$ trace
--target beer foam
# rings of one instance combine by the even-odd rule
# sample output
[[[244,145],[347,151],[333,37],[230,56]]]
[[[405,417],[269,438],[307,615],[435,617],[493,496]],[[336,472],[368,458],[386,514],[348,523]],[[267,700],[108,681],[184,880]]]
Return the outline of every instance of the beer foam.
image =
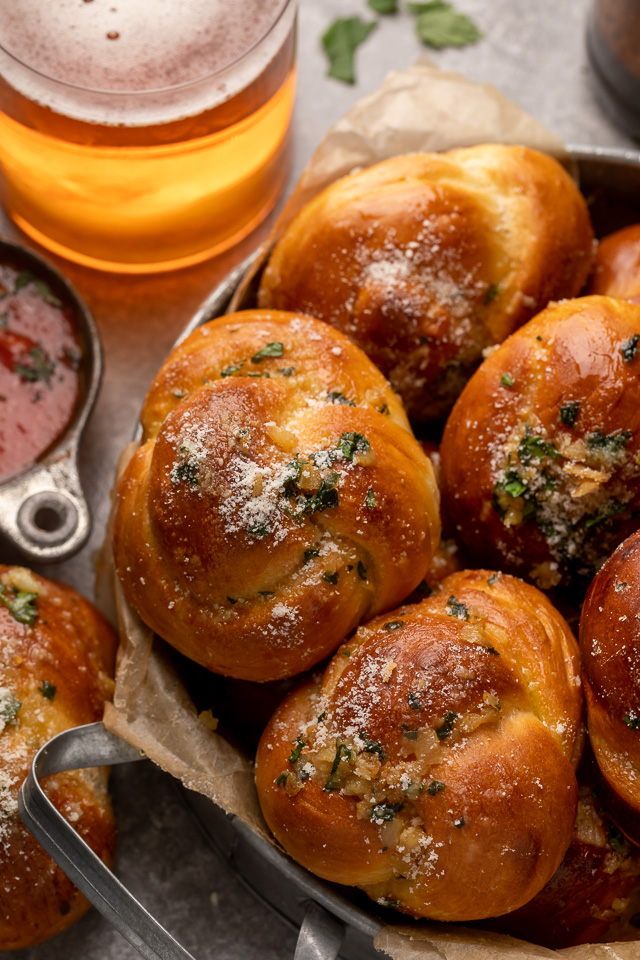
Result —
[[[230,98],[254,80],[274,56],[284,37],[277,28],[221,84],[208,84],[207,93],[195,89],[195,82],[224,70],[261,39],[286,5],[286,0],[133,0],[59,0],[43,4],[42,0],[0,0],[0,35],[4,50],[36,71],[71,87],[66,90],[59,85],[54,97],[51,85],[26,71],[4,54],[2,58],[2,73],[11,84],[27,97],[75,118],[103,123],[145,124],[163,122],[194,114]],[[165,110],[171,101],[171,111],[161,118],[148,114],[150,95],[136,99],[123,96],[127,93],[142,94],[192,83],[193,87],[165,97]],[[74,86],[116,95],[108,105],[106,96],[96,97],[90,111],[87,95],[74,92]]]

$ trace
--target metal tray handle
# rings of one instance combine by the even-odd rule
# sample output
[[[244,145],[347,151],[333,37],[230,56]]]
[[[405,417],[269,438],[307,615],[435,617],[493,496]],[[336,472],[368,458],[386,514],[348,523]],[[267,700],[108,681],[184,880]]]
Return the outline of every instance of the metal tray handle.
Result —
[[[38,751],[20,791],[18,801],[19,812],[26,826],[45,850],[85,896],[146,960],[195,960],[192,956],[159,924],[98,857],[52,804],[40,786],[39,779],[58,772],[95,766],[110,765],[146,759],[140,751],[106,730],[103,724],[99,722],[64,731],[53,738]],[[300,933],[294,960],[336,960],[344,935],[344,926],[315,902],[310,901]]]

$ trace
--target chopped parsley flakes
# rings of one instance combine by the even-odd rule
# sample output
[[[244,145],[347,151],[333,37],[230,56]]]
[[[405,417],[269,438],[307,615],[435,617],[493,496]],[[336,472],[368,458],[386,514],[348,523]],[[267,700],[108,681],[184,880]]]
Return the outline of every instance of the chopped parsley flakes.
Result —
[[[4,584],[0,584],[0,601],[9,611],[15,620],[29,626],[33,626],[38,618],[38,613],[37,604],[38,594],[31,592],[15,591],[12,597],[6,594],[7,589]]]
[[[570,401],[562,406],[560,410],[559,418],[562,423],[572,429],[574,426],[580,411],[580,401]]]
[[[57,687],[53,684],[46,680],[43,680],[41,686],[38,687],[38,691],[48,700],[53,701],[56,693]]]
[[[461,620],[468,621],[469,617],[468,607],[463,603],[457,600],[458,599],[452,594],[448,599],[445,611],[447,615]]]
[[[624,361],[629,362],[635,358],[640,340],[640,334],[634,334],[631,338],[623,343],[620,348],[620,352],[622,353]]]

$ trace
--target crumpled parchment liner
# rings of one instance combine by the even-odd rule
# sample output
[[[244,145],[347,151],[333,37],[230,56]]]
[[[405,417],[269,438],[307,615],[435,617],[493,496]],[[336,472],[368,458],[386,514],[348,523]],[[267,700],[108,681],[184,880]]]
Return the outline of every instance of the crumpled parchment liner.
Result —
[[[379,90],[365,97],[329,130],[305,169],[252,270],[252,276],[260,269],[273,243],[302,206],[329,183],[359,167],[365,167],[395,154],[418,151],[435,151],[487,142],[527,145],[566,160],[567,154],[562,142],[490,85],[474,83],[457,74],[443,72],[423,61],[404,71],[391,73]],[[105,726],[145,752],[153,761],[191,788],[211,798],[228,813],[235,813],[260,832],[266,833],[255,790],[250,761],[219,734],[206,728],[198,719],[196,708],[173,667],[165,644],[154,637],[129,606],[115,577],[107,543],[97,593],[104,609],[117,608],[121,638],[114,700],[105,713]],[[375,947],[395,960],[528,960],[556,956],[579,960],[640,960],[640,944],[593,945],[554,951],[493,933],[469,931],[461,927],[421,922],[400,927],[384,927],[375,938]],[[248,276],[233,301],[239,303],[251,280]],[[132,444],[123,455],[120,472],[136,447]]]

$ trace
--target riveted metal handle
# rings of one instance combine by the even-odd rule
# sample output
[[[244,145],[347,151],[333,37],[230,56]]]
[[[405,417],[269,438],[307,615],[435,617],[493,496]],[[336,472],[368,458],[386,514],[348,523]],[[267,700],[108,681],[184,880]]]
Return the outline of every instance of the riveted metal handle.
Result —
[[[192,956],[158,923],[96,855],[47,798],[39,783],[39,778],[61,771],[101,765],[109,765],[144,759],[139,751],[105,729],[101,722],[67,730],[53,738],[37,753],[19,795],[19,811],[24,823],[45,850],[85,896],[138,951],[147,960],[195,960]]]

